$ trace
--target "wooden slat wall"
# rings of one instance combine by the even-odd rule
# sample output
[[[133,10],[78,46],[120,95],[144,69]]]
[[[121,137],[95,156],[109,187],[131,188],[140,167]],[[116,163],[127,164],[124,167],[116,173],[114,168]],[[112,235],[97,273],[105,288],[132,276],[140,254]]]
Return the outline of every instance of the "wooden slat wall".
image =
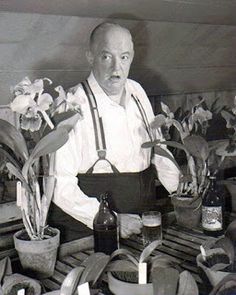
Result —
[[[234,53],[236,45],[236,25],[204,24],[161,21],[145,21],[141,19],[116,19],[117,22],[129,28],[133,34],[135,43],[136,53],[130,77],[135,79],[143,85],[149,95],[153,96],[166,94],[185,93],[208,91],[216,91],[236,89],[236,57]],[[89,72],[89,68],[85,58],[85,51],[87,47],[87,37],[93,27],[104,20],[99,18],[53,15],[27,14],[0,12],[0,104],[7,104],[10,100],[10,86],[18,82],[27,75],[32,79],[46,76],[52,79],[56,85],[61,84],[66,88],[74,85],[85,78]]]

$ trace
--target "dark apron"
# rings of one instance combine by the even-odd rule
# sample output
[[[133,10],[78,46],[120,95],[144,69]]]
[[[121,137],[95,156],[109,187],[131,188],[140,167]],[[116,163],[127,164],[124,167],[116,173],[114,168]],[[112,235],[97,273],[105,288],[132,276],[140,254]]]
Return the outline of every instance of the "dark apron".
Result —
[[[147,210],[155,210],[156,198],[155,186],[156,170],[152,165],[144,171],[137,172],[120,173],[116,167],[106,159],[106,147],[105,136],[103,128],[102,119],[99,115],[95,97],[87,81],[82,85],[87,96],[89,103],[93,122],[96,148],[98,156],[98,160],[94,164],[85,174],[78,174],[78,184],[82,191],[89,197],[93,197],[99,199],[100,194],[108,193],[109,197],[109,203],[112,209],[118,213],[134,213],[139,214]],[[61,231],[61,237],[62,241],[68,241],[74,239],[83,237],[93,233],[90,229],[64,212],[54,204],[52,204],[49,216],[49,224],[52,226],[57,226]],[[106,160],[111,166],[113,173],[93,173],[93,168],[99,160]],[[151,140],[152,138],[146,115],[139,100],[132,95],[142,116],[147,131]]]
[[[118,213],[141,213],[147,210],[153,209],[156,200],[155,191],[155,177],[156,179],[155,167],[151,166],[149,168],[143,171],[135,173],[104,173],[82,174],[78,174],[78,183],[82,191],[87,195],[91,197],[98,197],[102,194],[107,192],[109,197],[109,203],[112,209]]]

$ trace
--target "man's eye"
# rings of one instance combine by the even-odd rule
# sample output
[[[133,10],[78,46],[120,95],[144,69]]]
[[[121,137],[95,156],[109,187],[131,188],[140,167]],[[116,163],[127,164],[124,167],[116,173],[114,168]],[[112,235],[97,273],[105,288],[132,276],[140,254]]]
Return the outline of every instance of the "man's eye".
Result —
[[[109,55],[103,55],[102,58],[104,60],[108,60],[112,57]]]
[[[128,55],[124,55],[123,57],[122,55],[122,60],[128,60],[129,58],[129,56]]]

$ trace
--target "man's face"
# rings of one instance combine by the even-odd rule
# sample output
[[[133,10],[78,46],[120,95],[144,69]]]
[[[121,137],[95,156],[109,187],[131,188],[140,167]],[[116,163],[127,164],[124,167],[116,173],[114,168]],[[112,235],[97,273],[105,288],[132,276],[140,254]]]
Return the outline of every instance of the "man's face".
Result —
[[[95,77],[97,81],[106,93],[108,95],[114,95],[118,94],[122,91],[129,73],[130,66],[132,62],[134,53],[133,48],[133,43],[130,36],[128,32],[119,28],[111,28],[105,32],[99,34],[96,39],[95,43],[90,54],[90,62],[92,65],[92,70]]]

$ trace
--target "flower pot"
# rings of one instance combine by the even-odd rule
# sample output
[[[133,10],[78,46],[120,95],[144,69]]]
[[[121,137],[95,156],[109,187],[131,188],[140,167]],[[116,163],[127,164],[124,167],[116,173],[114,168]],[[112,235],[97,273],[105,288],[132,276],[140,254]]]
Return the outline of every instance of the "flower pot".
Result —
[[[204,262],[202,255],[203,254],[198,254],[196,259],[197,263],[197,266],[201,268],[204,272],[208,278],[210,282],[213,287],[217,285],[223,278],[230,274],[230,272],[220,271],[213,270],[208,267],[202,263]]]
[[[177,197],[172,197],[171,201],[173,205],[177,223],[178,224],[185,227],[191,228],[196,227],[200,224],[201,216],[201,203],[202,201],[200,197],[195,198],[191,197],[183,197],[179,196]]]
[[[131,283],[119,280],[120,279],[115,278],[111,272],[108,272],[108,285],[111,292],[115,295],[128,295],[126,294],[135,295],[153,295],[153,287],[152,283],[144,284]]]
[[[43,240],[37,240],[35,241],[23,239],[25,235],[26,231],[24,230],[19,231],[14,234],[14,241],[15,247],[18,253],[21,264],[23,268],[28,274],[40,279],[49,277],[53,275],[57,254],[57,250],[59,245],[59,241],[60,233],[58,229],[53,228],[49,228],[45,233],[51,237],[49,237]]]
[[[39,282],[35,280],[20,274],[16,273],[14,274],[5,276],[4,282],[2,286],[2,290],[4,295],[9,295],[16,294],[17,291],[21,289],[25,289],[26,294],[42,295],[41,294],[41,286]]]

